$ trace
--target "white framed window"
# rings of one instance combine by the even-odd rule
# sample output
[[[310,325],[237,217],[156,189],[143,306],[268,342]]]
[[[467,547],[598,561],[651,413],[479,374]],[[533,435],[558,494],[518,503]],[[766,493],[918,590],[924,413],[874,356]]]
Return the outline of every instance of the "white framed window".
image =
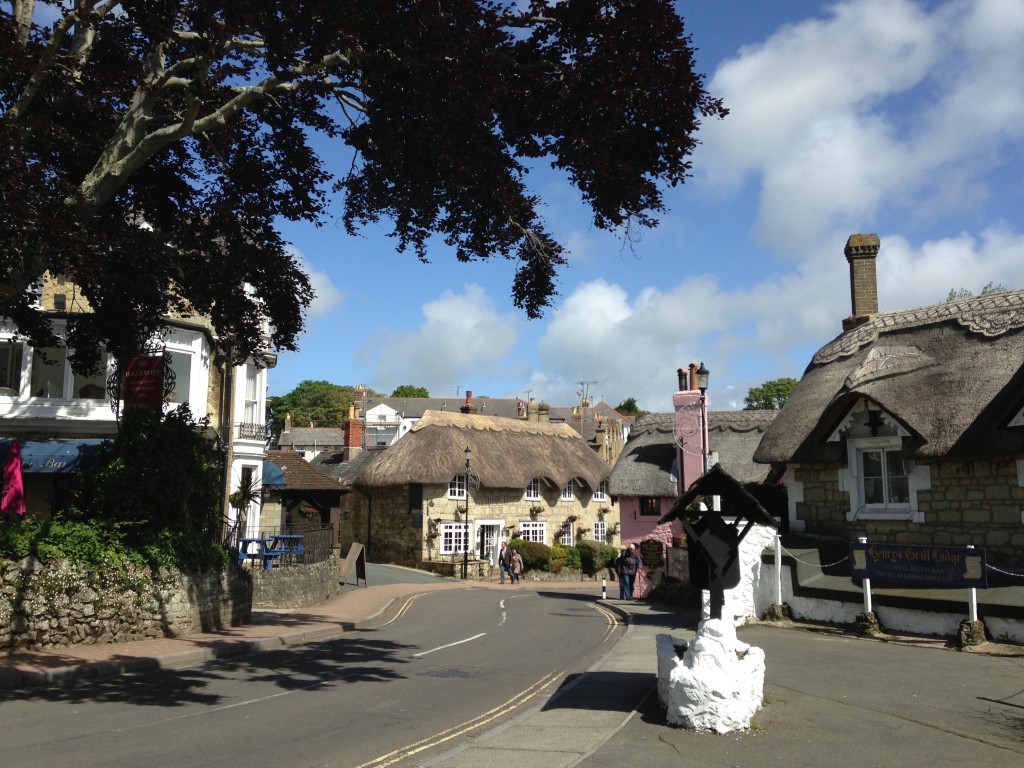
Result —
[[[526,521],[520,523],[521,536],[525,541],[529,541],[541,543],[546,543],[546,522]]]
[[[526,487],[524,495],[524,499],[528,501],[537,501],[541,499],[540,488],[540,482],[538,478],[534,478]]]
[[[574,523],[564,522],[559,532],[558,543],[565,546],[572,546],[574,542]]]
[[[593,500],[597,502],[605,502],[607,499],[607,480],[602,480],[593,494]]]
[[[560,499],[563,501],[571,501],[575,500],[573,484],[572,479],[562,488]]]
[[[244,421],[249,424],[263,423],[258,411],[258,369],[252,362],[246,363],[245,380]]]
[[[914,461],[903,459],[901,451],[903,439],[899,436],[882,436],[851,439],[847,440],[848,466],[840,470],[839,487],[849,493],[850,503],[849,521],[871,519],[910,520],[914,522],[924,522],[924,516],[918,508],[917,497],[918,491],[931,489],[930,470],[927,465],[917,466]]]
[[[460,554],[466,551],[467,527],[466,523],[452,522],[442,522],[440,525],[440,554]]]
[[[24,345],[20,342],[9,339],[0,341],[0,395],[11,397],[15,397],[20,394],[22,378],[22,365],[24,350]]]
[[[592,532],[594,540],[601,543],[607,543],[607,523],[603,520],[594,521]]]
[[[861,475],[862,497],[866,505],[881,505],[886,507],[909,506],[909,487],[906,469],[898,449],[875,448],[859,451]]]
[[[466,480],[466,476],[462,475],[458,475],[449,480],[448,493],[448,499],[467,499],[466,489],[467,485]]]

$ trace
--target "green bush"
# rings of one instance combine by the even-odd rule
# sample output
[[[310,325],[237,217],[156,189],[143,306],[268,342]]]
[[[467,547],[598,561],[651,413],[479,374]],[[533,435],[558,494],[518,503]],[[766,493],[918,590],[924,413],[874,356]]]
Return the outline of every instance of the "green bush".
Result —
[[[588,540],[581,540],[576,545],[579,555],[581,571],[588,575],[592,575],[596,573],[598,569],[597,563],[598,559],[598,549],[600,545],[597,542]]]
[[[551,548],[542,543],[526,541],[521,539],[514,539],[508,544],[511,548],[520,552],[524,562],[524,571],[533,570],[551,570]]]
[[[580,553],[577,547],[555,544],[550,548],[551,556],[550,554],[551,561],[549,569],[555,573],[561,572],[562,568],[580,569],[581,565],[580,558]]]

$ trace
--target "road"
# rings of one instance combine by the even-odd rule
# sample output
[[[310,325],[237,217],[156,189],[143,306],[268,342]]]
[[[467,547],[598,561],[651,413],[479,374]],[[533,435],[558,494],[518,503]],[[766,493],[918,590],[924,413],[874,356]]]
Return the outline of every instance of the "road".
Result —
[[[617,618],[587,596],[555,595],[541,591],[511,588],[507,591],[471,589],[439,592],[416,596],[380,618],[378,626],[350,633],[337,640],[207,664],[198,667],[84,682],[68,688],[27,689],[0,698],[0,736],[5,766],[137,766],[349,766],[413,765],[499,723],[556,690],[566,675],[581,672],[609,648],[622,630]]]

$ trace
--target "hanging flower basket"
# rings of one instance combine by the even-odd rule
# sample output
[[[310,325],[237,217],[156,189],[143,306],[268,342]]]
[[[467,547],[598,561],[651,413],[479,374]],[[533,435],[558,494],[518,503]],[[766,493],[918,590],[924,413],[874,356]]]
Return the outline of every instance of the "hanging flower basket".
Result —
[[[310,519],[315,517],[319,517],[319,511],[315,505],[305,502],[299,505],[296,511],[299,516],[306,519]]]

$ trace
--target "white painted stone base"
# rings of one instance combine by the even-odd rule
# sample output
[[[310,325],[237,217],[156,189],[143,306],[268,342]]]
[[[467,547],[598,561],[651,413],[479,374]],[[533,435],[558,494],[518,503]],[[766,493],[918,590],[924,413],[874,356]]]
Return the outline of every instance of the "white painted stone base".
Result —
[[[702,622],[682,658],[677,657],[675,647],[685,642],[667,635],[657,637],[659,699],[666,708],[666,720],[669,725],[678,725],[698,731],[714,731],[720,734],[749,728],[751,719],[762,704],[765,667],[764,650],[740,642],[731,623],[723,620],[708,620]]]

